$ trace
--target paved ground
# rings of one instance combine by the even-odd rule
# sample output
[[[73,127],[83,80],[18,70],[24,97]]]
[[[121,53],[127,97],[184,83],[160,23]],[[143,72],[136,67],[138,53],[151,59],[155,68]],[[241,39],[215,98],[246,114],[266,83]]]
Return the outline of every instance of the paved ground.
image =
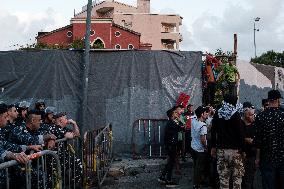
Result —
[[[159,189],[166,188],[165,185],[160,184],[157,179],[163,166],[164,166],[165,160],[156,159],[144,160],[140,160],[124,159],[121,161],[114,161],[113,166],[112,164],[112,169],[116,170],[120,170],[121,173],[120,176],[108,176],[103,184],[102,189]],[[181,164],[182,170],[182,175],[174,175],[175,180],[179,182],[180,186],[175,188],[182,189],[188,189],[192,188],[192,160],[187,158],[187,162]],[[255,188],[261,189],[260,178],[259,174],[256,174]],[[210,189],[205,187],[204,187],[204,189]]]
[[[161,170],[166,160],[123,160],[120,162],[114,162],[113,166],[120,169],[124,171],[124,174],[121,176],[116,178],[112,177],[107,177],[103,185],[102,189],[156,189],[165,188],[165,185],[160,184],[157,180],[159,176]],[[192,184],[191,180],[192,174],[191,175],[192,161],[187,159],[187,162],[182,164],[182,175],[174,175],[174,179],[179,182],[180,186],[176,188],[187,189],[192,188]]]

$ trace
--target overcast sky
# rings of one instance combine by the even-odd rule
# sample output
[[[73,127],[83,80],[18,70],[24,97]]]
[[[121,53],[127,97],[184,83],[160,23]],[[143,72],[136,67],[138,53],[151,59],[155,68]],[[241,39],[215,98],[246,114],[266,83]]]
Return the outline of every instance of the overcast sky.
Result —
[[[206,52],[215,52],[216,49],[221,48],[225,51],[233,51],[233,35],[235,32],[238,36],[238,54],[240,59],[248,60],[254,56],[253,35],[253,22],[255,17],[261,17],[260,21],[255,24],[259,30],[256,34],[257,52],[258,55],[269,50],[273,50],[278,52],[282,52],[284,48],[284,0],[218,0],[214,1],[210,0],[151,0],[151,10],[155,13],[175,13],[181,15],[183,19],[182,33],[184,40],[181,44],[181,50],[196,50]],[[16,49],[15,45],[22,45],[33,42],[38,31],[49,31],[66,25],[70,23],[70,18],[74,15],[74,8],[78,13],[87,2],[87,0],[48,0],[44,1],[38,0],[0,0],[0,35],[1,37],[0,50],[5,50]],[[136,6],[136,0],[118,0],[118,1]]]

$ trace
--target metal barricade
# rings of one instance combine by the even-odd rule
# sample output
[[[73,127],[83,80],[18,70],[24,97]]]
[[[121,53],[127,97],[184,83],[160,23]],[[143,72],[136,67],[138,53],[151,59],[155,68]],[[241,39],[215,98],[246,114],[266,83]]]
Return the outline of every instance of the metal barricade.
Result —
[[[83,162],[81,158],[82,158],[81,138],[77,137],[79,138],[69,139],[65,138],[56,140],[56,146],[55,150],[56,150],[59,157],[61,167],[62,171],[62,187],[65,189],[73,189],[84,186],[83,185]]]
[[[85,186],[90,187],[96,186],[100,188],[106,176],[111,164],[112,160],[112,129],[110,123],[108,125],[100,129],[95,130],[91,131],[85,133],[84,138],[84,176],[85,174],[84,180]]]
[[[0,164],[0,188],[4,188],[8,189],[11,188],[42,189],[51,188],[62,189],[61,170],[60,163],[58,155],[54,151],[46,150],[43,151],[39,152],[29,155],[30,161],[25,165],[20,165],[17,161],[13,160],[6,162]],[[49,158],[55,163],[51,164],[46,164],[46,158]]]
[[[56,145],[53,151],[49,150],[44,150],[40,152],[29,155],[31,161],[26,165],[20,165],[14,160],[0,164],[0,188],[15,188],[23,189],[21,188],[30,189],[70,189],[81,188],[96,187],[100,188],[106,176],[112,161],[112,132],[111,125],[109,124],[102,128],[91,131],[85,133],[83,142],[81,138],[69,139],[64,138],[55,141]]]
[[[164,142],[164,128],[166,124],[167,120],[168,119],[138,119],[140,120],[136,120],[133,124],[132,131],[132,145],[133,159],[142,158],[158,158],[165,157]]]

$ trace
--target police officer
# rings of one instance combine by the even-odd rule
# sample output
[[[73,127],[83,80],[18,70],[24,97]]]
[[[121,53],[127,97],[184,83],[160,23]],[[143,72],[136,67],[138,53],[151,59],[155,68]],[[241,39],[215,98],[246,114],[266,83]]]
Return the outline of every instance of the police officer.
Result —
[[[9,141],[12,141],[17,144],[32,145],[44,144],[44,141],[55,140],[56,138],[54,135],[50,134],[39,135],[35,135],[35,136],[30,134],[27,129],[27,126],[33,128],[39,128],[41,123],[41,116],[40,112],[36,111],[30,111],[26,119],[26,124],[24,124],[21,126],[16,126],[12,128],[10,133],[9,134]],[[39,116],[39,120],[37,119]]]
[[[58,144],[58,148],[61,165],[61,166],[65,168],[65,172],[61,172],[66,174],[61,176],[65,179],[65,183],[69,183],[71,184],[70,188],[77,187],[72,184],[75,183],[75,185],[80,185],[82,172],[82,164],[81,160],[76,157],[76,154],[72,153],[72,152],[68,146],[67,142],[63,142],[63,143]],[[79,129],[77,124],[74,120],[70,119],[67,119],[66,113],[64,112],[54,113],[55,123],[56,124],[51,127],[51,133],[55,135],[58,138],[63,138],[72,139],[78,136],[80,136]],[[73,128],[68,128],[69,123],[72,127]],[[72,177],[69,176],[72,175]]]
[[[5,141],[1,140],[0,141],[0,163],[1,163],[7,160],[15,160],[19,162],[20,163],[27,163],[29,160],[28,156],[24,153],[23,152],[19,153],[15,153],[6,149],[4,144],[3,142]],[[7,114],[8,109],[7,105],[2,103],[1,105],[0,103],[0,127],[1,129],[5,127],[7,123],[8,119],[8,112]],[[4,169],[0,169],[0,188],[6,188],[5,184],[6,174],[5,170]],[[17,187],[20,188],[20,186]]]
[[[74,120],[70,119],[67,119],[67,116],[65,112],[60,112],[55,114],[54,115],[55,121],[55,125],[50,129],[52,129],[51,133],[52,133],[58,138],[67,138],[71,139],[75,137],[80,136],[80,134],[79,129],[77,124]],[[71,129],[67,127],[69,124],[73,126],[72,127]]]
[[[18,112],[18,116],[16,120],[15,119],[15,124],[19,126],[23,126],[25,123],[27,115],[28,109],[30,105],[30,103],[26,101],[22,101],[18,103],[16,103],[16,108]]]
[[[24,152],[27,150],[34,150],[38,151],[41,147],[36,145],[31,145],[29,146],[25,145],[17,144],[12,141],[9,140],[9,135],[11,131],[15,126],[16,128],[15,121],[16,117],[17,119],[18,113],[14,104],[12,104],[7,106],[8,110],[7,111],[7,125],[3,128],[0,129],[0,139],[5,147],[5,149],[10,150],[16,152]]]
[[[35,103],[35,108],[33,109],[40,111],[41,112],[41,116],[42,120],[44,120],[45,110],[46,105],[45,104],[44,100],[41,99],[39,100]]]

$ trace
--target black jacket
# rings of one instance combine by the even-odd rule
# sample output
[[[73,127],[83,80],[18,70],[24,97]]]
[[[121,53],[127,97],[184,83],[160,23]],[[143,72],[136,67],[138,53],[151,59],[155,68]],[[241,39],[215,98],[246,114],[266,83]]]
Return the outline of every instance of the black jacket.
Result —
[[[227,149],[244,150],[244,139],[245,135],[244,128],[241,122],[242,122],[240,114],[237,112],[232,115],[230,119],[226,120],[223,118],[219,118],[217,112],[214,116],[212,122],[211,139],[212,137],[212,147],[219,149]]]
[[[183,130],[183,129],[180,124],[176,122],[173,120],[169,120],[166,125],[165,127],[164,144],[167,146],[172,145],[176,145],[178,142],[178,132],[182,130]]]

